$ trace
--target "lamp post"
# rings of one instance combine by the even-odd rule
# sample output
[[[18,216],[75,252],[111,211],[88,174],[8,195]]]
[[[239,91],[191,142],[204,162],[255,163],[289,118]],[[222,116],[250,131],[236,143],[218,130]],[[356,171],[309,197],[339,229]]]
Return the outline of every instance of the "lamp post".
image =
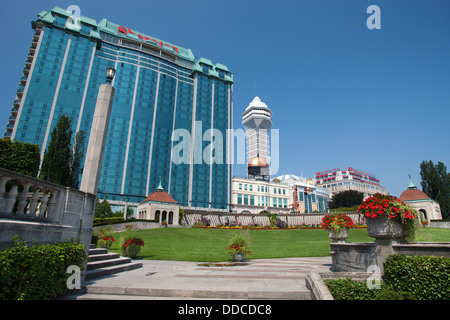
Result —
[[[112,85],[112,81],[114,78],[116,71],[113,67],[108,67],[106,70],[106,83],[110,85]]]
[[[115,89],[111,84],[115,74],[115,68],[107,68],[106,79],[107,83],[100,86],[99,90],[92,124],[89,139],[84,166],[80,190],[97,196],[103,158],[111,112]],[[83,212],[81,220],[81,228],[80,243],[85,243],[85,252],[89,256],[89,246],[92,237],[95,206],[95,199],[91,205],[91,210],[87,209]],[[85,274],[83,273],[81,278],[82,284],[85,280]],[[86,263],[84,267],[86,268]]]

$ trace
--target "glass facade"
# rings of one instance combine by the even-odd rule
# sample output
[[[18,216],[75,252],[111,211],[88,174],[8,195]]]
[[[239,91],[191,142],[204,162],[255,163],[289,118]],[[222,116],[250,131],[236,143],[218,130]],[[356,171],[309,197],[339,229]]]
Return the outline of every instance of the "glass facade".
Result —
[[[112,66],[117,70],[113,83],[115,91],[99,186],[99,198],[108,195],[109,200],[140,202],[156,188],[161,178],[164,189],[183,206],[228,210],[231,194],[231,166],[226,163],[226,130],[231,129],[232,75],[226,66],[212,63],[204,58],[197,60],[189,49],[174,46],[115,24],[104,19],[98,24],[91,19],[82,17],[80,30],[72,30],[66,26],[69,14],[63,9],[55,8],[50,11],[40,13],[38,19],[32,22],[35,32],[5,136],[22,141],[40,145],[42,156],[49,142],[50,134],[61,115],[69,115],[72,119],[72,132],[83,130],[86,134],[86,145],[89,137],[99,86],[105,82],[106,67]],[[210,162],[205,155],[199,162],[172,163],[171,152],[173,147],[172,134],[174,130],[184,129],[191,133],[196,123],[200,123],[202,141],[191,139],[190,159],[197,150],[210,150]],[[211,148],[212,141],[224,143],[221,148]],[[224,140],[219,142],[216,134],[209,136],[212,132],[220,132]]]

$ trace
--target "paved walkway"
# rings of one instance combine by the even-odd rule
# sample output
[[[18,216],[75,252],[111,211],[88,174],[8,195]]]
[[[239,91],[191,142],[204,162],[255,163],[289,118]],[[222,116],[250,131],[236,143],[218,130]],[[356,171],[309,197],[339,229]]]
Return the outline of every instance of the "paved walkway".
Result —
[[[311,299],[311,294],[306,285],[305,279],[308,273],[314,269],[320,268],[321,270],[328,271],[331,265],[331,257],[306,257],[304,258],[261,259],[252,260],[231,266],[216,264],[202,265],[196,262],[141,260],[143,267],[138,269],[91,280],[86,283],[87,293],[76,297],[77,300],[88,299],[124,300],[129,299],[294,299],[307,300]]]

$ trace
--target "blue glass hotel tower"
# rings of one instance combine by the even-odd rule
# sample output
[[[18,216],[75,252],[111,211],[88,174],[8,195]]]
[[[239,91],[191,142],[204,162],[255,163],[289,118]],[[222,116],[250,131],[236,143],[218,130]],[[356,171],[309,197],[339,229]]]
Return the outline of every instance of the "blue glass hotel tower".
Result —
[[[49,142],[51,133],[61,115],[71,116],[73,133],[81,130],[86,133],[86,148],[90,132],[99,86],[105,82],[105,69],[110,66],[116,68],[116,75],[112,84],[116,88],[99,186],[99,198],[108,195],[108,200],[140,202],[157,187],[161,178],[163,186],[181,206],[227,210],[231,200],[232,165],[226,162],[226,151],[222,162],[212,163],[187,161],[176,165],[171,158],[171,151],[176,141],[172,142],[172,132],[178,129],[185,129],[192,134],[194,127],[203,133],[210,129],[218,129],[226,138],[226,129],[232,129],[232,108],[233,76],[226,66],[203,58],[196,59],[190,49],[186,49],[106,20],[99,22],[82,16],[77,24],[65,9],[56,7],[50,11],[42,11],[31,25],[35,31],[5,134],[8,138],[40,145],[42,157]],[[203,150],[212,142],[192,139],[188,158],[192,159],[194,150],[199,148]]]

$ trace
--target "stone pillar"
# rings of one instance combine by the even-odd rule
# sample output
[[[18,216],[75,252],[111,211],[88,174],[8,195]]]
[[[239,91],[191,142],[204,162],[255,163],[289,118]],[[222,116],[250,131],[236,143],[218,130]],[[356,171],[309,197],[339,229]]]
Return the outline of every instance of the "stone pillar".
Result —
[[[102,164],[110,118],[113,100],[115,91],[114,87],[108,84],[101,84],[99,91],[96,106],[87,149],[80,190],[89,193],[97,195]]]

